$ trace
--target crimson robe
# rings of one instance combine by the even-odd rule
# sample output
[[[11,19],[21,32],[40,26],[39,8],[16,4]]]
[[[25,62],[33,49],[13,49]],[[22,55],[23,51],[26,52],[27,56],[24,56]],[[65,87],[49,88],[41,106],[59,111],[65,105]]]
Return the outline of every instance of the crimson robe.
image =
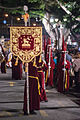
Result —
[[[2,63],[1,64],[1,73],[6,73],[6,64],[7,58],[4,50],[1,44],[0,45],[0,46],[2,50],[2,54],[4,55],[4,59]]]
[[[4,60],[1,64],[1,73],[6,73],[6,60]]]
[[[47,85],[51,86],[52,88],[54,86],[53,81],[53,76],[54,78],[53,73],[53,71],[55,67],[55,63],[53,59],[52,53],[52,49],[51,49],[50,62],[50,68],[51,66],[50,70],[50,74],[47,79]],[[47,56],[47,65],[49,62],[49,53]]]
[[[38,80],[36,79],[37,77],[38,76],[36,67],[33,66],[33,62],[30,62],[28,68],[29,72],[28,70],[29,74],[29,106],[30,112],[35,110],[39,110],[40,108],[40,100],[38,86]],[[24,104],[23,109],[26,114],[27,110],[27,97],[26,86],[25,84],[25,87],[24,92],[25,90],[24,95]],[[26,84],[26,82],[24,83]]]
[[[15,64],[16,60],[13,56],[12,59],[12,79],[19,80],[21,80],[22,76],[22,64],[21,60],[18,60],[18,65],[16,67]]]
[[[69,61],[65,59],[66,49],[67,49],[67,45],[64,41],[64,36],[62,36],[62,55],[59,63],[57,67],[58,68],[57,72],[57,76],[58,88],[59,93],[60,92],[64,92],[68,90],[69,88],[69,73],[70,65]],[[66,65],[65,63],[66,61]]]
[[[53,81],[53,76],[54,78],[53,73],[53,71],[55,67],[55,64],[52,57],[51,58],[51,62],[50,67],[51,65],[50,74],[49,81],[48,85],[50,86],[54,86]]]
[[[39,81],[40,83],[40,101],[45,101],[46,103],[47,99],[46,93],[44,87],[45,82],[44,84],[45,80],[44,82],[45,77],[44,79],[45,75],[44,77],[44,71],[46,71],[48,69],[47,64],[46,64],[41,60],[40,64],[38,61],[40,60],[38,58],[37,63],[38,69],[37,67]]]
[[[62,57],[57,67],[57,69],[58,67],[56,76],[58,85],[57,88],[58,86],[58,91],[61,92],[67,91],[69,88],[69,73],[70,65],[69,61],[66,60],[67,63],[65,67],[66,70],[65,73],[64,72],[63,67],[64,69],[64,63]],[[67,85],[65,89],[65,82],[67,78],[67,84],[66,82]],[[64,79],[64,73],[65,74],[65,77]],[[67,73],[67,77],[66,79],[66,75]],[[64,80],[65,80],[65,81],[64,82]]]

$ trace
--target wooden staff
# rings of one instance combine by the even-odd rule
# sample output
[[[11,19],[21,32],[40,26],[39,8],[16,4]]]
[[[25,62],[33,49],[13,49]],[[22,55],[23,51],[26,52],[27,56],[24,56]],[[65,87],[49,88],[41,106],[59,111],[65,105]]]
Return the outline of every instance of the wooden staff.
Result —
[[[31,113],[30,112],[29,107],[29,79],[28,75],[29,77],[28,73],[29,75],[28,68],[28,63],[26,63],[25,66],[26,71],[25,72],[26,78],[25,82],[28,84],[24,87],[28,87],[26,88],[27,90],[27,114]]]
[[[67,63],[66,62],[66,52],[68,51],[62,51],[64,55],[64,68],[62,69],[64,73],[63,78],[63,91],[65,91],[65,80],[66,68],[65,68]]]
[[[49,56],[48,69],[48,79],[50,76],[50,71],[51,65],[50,67],[51,57],[51,45],[49,43],[48,48],[49,46]]]
[[[28,84],[24,87],[28,87],[26,88],[27,90],[27,114],[31,113],[30,112],[29,107],[29,79],[28,75],[29,77],[28,73],[29,75],[28,70],[28,63],[25,64],[26,71],[25,72],[26,78],[25,83],[26,83]],[[27,26],[27,22],[29,15],[28,18],[27,16],[25,20],[24,18],[25,26]],[[28,10],[27,6],[24,6],[25,16],[26,14],[27,9]]]

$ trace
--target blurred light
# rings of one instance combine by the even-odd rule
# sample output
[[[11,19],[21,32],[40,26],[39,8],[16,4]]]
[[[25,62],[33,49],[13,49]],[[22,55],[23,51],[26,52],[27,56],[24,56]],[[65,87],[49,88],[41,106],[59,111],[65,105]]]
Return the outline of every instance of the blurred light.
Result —
[[[54,22],[54,20],[52,16],[50,19],[50,22]]]
[[[17,21],[20,21],[20,18],[17,18]]]
[[[6,24],[8,22],[5,20],[3,20],[3,23]]]
[[[15,86],[13,85],[17,82],[7,82],[11,85],[9,86]]]
[[[53,24],[53,28],[56,28],[56,24]]]
[[[8,17],[8,16],[7,12],[4,16],[7,17]]]
[[[80,51],[80,47],[79,46],[78,51]]]
[[[62,20],[67,21],[66,17],[65,19]]]
[[[36,26],[36,23],[33,23],[33,26]]]
[[[77,42],[73,42],[73,45],[78,46],[78,43]]]
[[[36,21],[38,21],[38,18],[36,18]]]
[[[56,17],[55,22],[58,22],[58,18],[57,19]]]
[[[63,29],[63,25],[61,23],[60,25],[60,29]]]

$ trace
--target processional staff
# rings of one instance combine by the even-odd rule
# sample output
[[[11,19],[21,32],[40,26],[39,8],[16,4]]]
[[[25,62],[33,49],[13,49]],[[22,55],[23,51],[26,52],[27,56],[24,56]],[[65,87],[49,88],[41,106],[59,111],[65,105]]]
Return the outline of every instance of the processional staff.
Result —
[[[66,52],[67,54],[66,47],[64,41],[64,36],[62,36],[62,48],[63,60],[64,65],[63,69],[62,69],[64,73],[63,76],[63,91],[65,91],[65,83],[66,71],[66,63],[67,65],[66,58]]]
[[[29,75],[28,70],[28,63],[25,63],[25,73],[26,77],[25,84],[25,89],[28,89],[27,90],[27,94],[26,92],[27,96],[27,114],[31,113],[30,112],[29,107],[29,79],[28,75],[29,77],[28,73]],[[29,14],[26,12],[28,11],[28,7],[26,6],[24,6],[25,15],[22,15],[23,18],[25,23],[25,26],[27,26],[27,22],[29,18]],[[26,88],[26,87],[27,87],[28,88]],[[25,97],[25,96],[24,95],[24,97]]]
[[[31,109],[31,104],[30,106],[29,102],[31,98],[33,100],[32,96],[34,96],[30,94],[30,99],[29,97],[29,82],[28,77],[31,77],[29,76],[28,75],[28,63],[34,58],[40,54],[41,54],[42,50],[42,27],[33,27],[35,28],[31,27],[10,27],[10,33],[11,47],[12,53],[17,56],[24,62],[25,62],[25,67],[26,65],[25,69],[26,75],[24,94],[24,114],[29,114],[30,112],[30,110],[34,109],[32,108]],[[32,103],[34,107],[35,110],[37,106],[38,108],[39,106],[38,107],[36,102],[36,105],[34,106],[34,103]],[[35,32],[36,34],[36,35],[34,38],[33,36]],[[37,36],[39,36],[39,38],[37,41]],[[37,31],[34,30],[36,29]],[[15,35],[15,40],[14,38]],[[31,87],[30,90],[32,89]],[[38,34],[37,32],[38,30]]]
[[[50,73],[51,65],[50,67],[51,57],[51,40],[50,38],[48,46],[49,50],[49,56],[48,69],[48,79],[50,77]]]

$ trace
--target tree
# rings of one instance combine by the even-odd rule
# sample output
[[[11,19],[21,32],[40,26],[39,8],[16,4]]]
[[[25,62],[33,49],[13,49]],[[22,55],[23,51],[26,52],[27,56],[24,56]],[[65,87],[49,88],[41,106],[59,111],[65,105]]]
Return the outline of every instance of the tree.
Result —
[[[80,34],[80,2],[77,0],[45,0],[46,11],[50,14],[58,18],[61,23],[65,25],[66,28],[70,30],[71,34],[75,35],[73,36],[76,37],[76,33],[79,34]]]
[[[12,14],[24,14],[23,7],[25,5],[27,5],[29,9],[29,11],[28,11],[31,17],[35,17],[33,18],[39,17],[40,19],[45,18],[47,21],[49,25],[49,30],[51,30],[47,33],[53,32],[54,31],[50,22],[50,19],[52,15],[54,18],[58,18],[59,22],[58,20],[58,23],[64,24],[65,28],[67,28],[69,31],[70,32],[76,37],[76,33],[78,33],[79,35],[80,31],[80,4],[79,0],[18,0],[20,1],[16,0],[12,1],[13,0],[2,0],[2,2],[0,4],[0,9],[4,9],[6,11],[10,12]],[[45,16],[47,12],[48,16],[46,19]]]

